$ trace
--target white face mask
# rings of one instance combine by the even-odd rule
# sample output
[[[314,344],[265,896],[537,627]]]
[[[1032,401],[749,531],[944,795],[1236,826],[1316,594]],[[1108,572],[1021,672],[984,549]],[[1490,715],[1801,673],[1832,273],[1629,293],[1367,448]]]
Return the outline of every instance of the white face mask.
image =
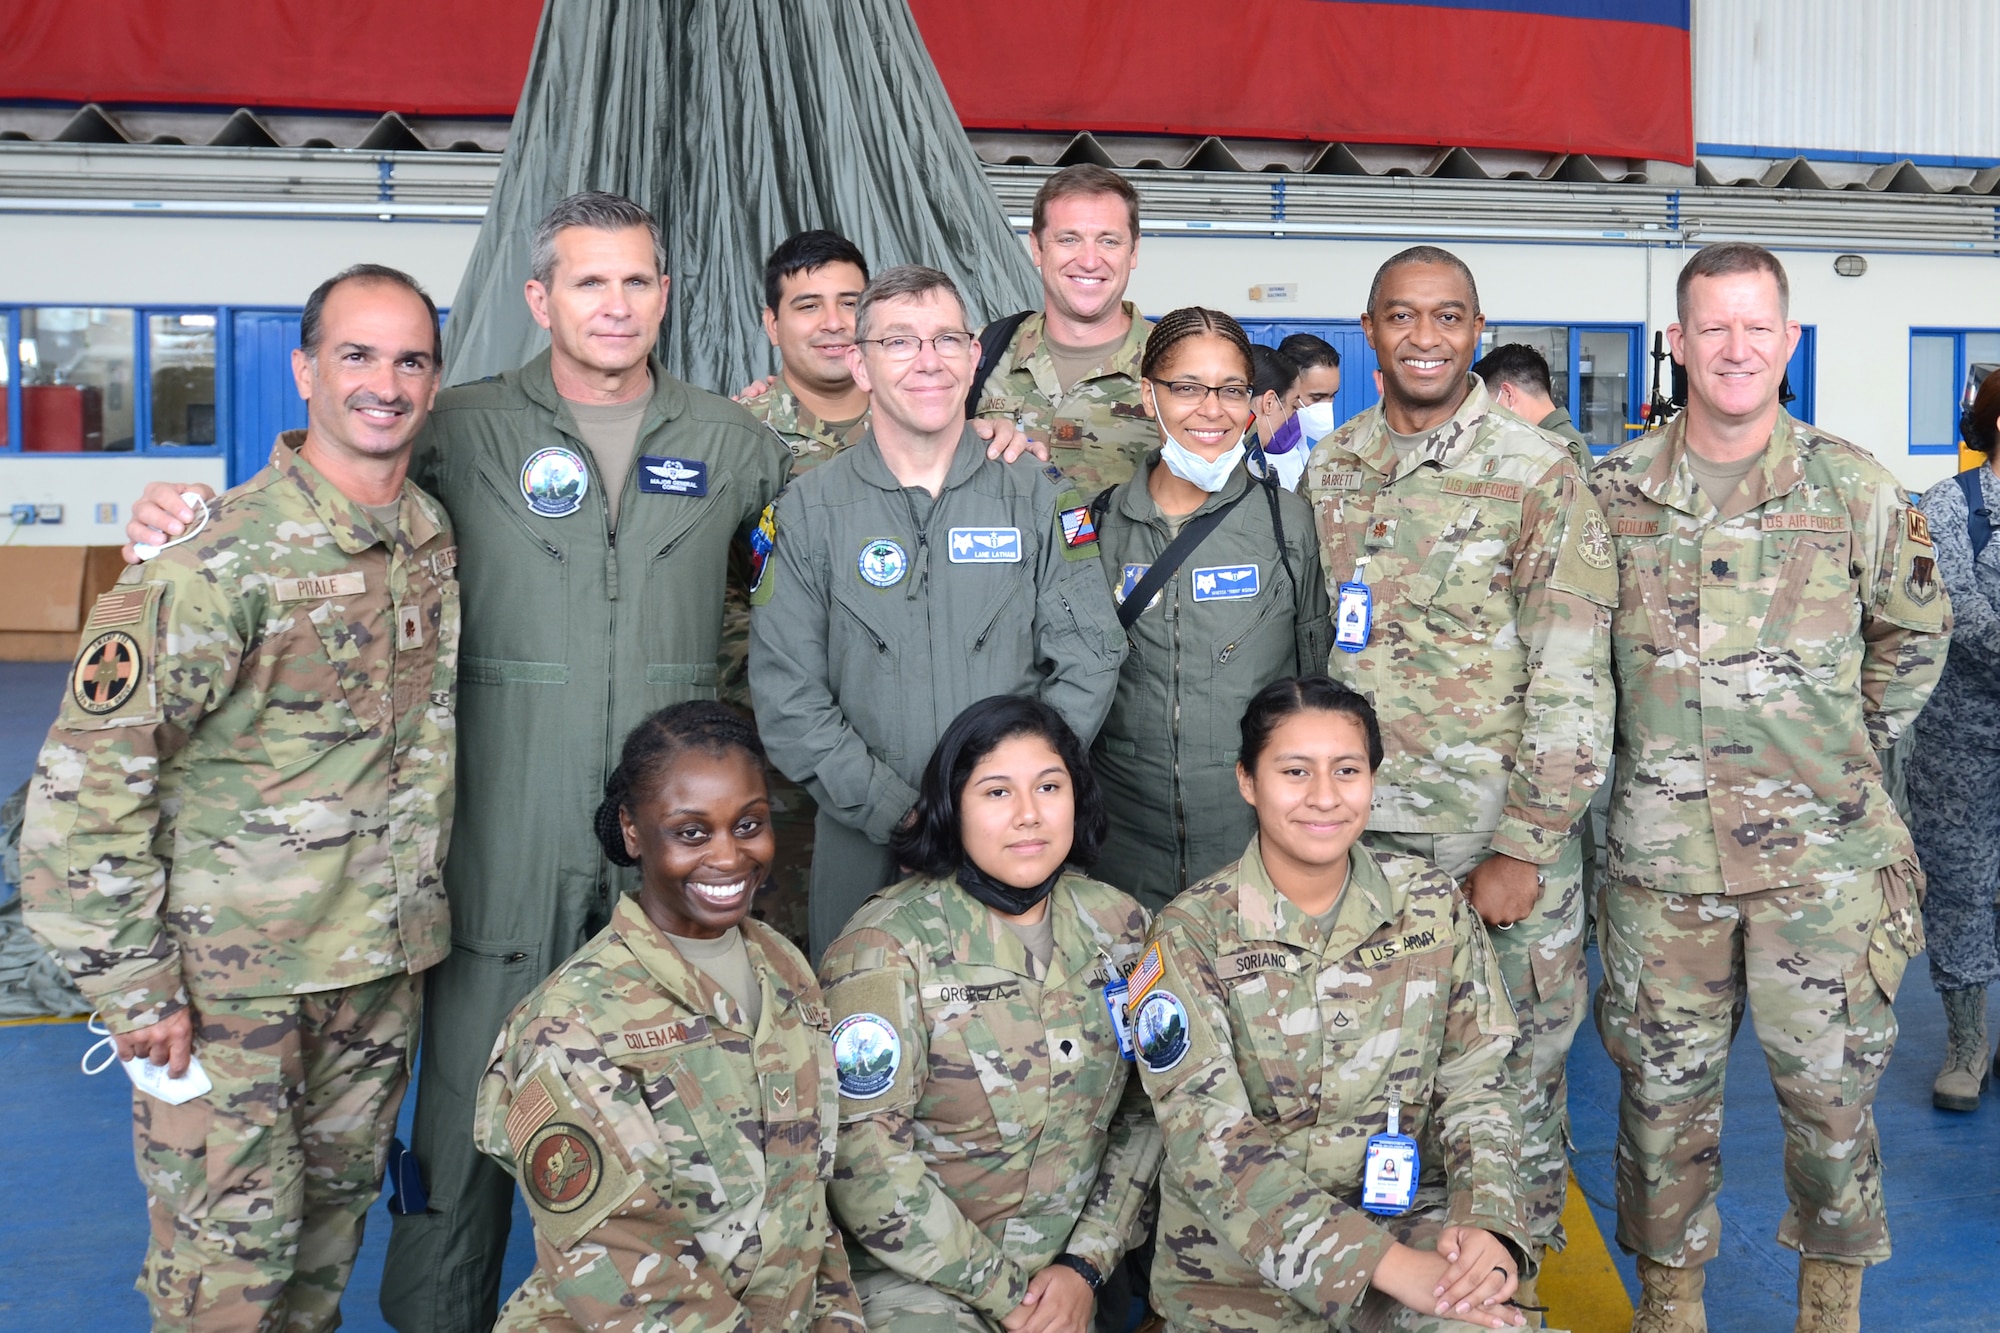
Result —
[[[1334,410],[1331,400],[1300,407],[1296,413],[1302,437],[1309,448],[1334,429]]]
[[[1212,461],[1203,458],[1181,444],[1161,425],[1161,433],[1164,438],[1161,460],[1174,475],[1209,493],[1219,492],[1245,455],[1246,447],[1240,435],[1236,444]]]

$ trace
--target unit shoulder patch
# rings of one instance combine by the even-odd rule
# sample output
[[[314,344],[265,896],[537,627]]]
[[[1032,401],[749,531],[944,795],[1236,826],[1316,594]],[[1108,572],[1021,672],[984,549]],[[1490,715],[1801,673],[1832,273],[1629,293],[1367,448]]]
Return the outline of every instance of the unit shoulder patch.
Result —
[[[99,634],[86,643],[76,659],[71,676],[71,695],[76,705],[86,714],[99,717],[115,712],[132,699],[142,683],[145,673],[145,661],[139,643],[132,635],[121,630],[111,630]]]
[[[1187,1056],[1191,1043],[1187,1008],[1178,996],[1167,990],[1155,989],[1138,1005],[1133,1022],[1135,1043],[1139,1058],[1149,1073],[1162,1074],[1179,1065]]]
[[[883,1095],[894,1083],[902,1061],[901,1039],[894,1025],[878,1014],[864,1012],[849,1015],[834,1026],[831,1037],[841,1097],[854,1101],[872,1100]]]
[[[1549,581],[1549,587],[1578,596],[1599,606],[1616,607],[1618,600],[1618,581],[1615,552],[1609,527],[1601,512],[1585,495],[1573,502],[1564,518],[1561,541]]]

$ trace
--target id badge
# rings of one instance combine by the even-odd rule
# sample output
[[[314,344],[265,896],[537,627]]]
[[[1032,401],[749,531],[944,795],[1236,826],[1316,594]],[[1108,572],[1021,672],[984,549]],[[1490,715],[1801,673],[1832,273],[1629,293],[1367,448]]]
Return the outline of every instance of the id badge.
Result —
[[[1400,1106],[1393,1103],[1389,1112],[1387,1132],[1371,1136],[1366,1144],[1362,1206],[1367,1212],[1388,1216],[1404,1214],[1413,1206],[1420,1169],[1418,1145],[1414,1139],[1399,1132]]]
[[[1130,1025],[1127,1000],[1129,992],[1128,982],[1120,978],[1105,984],[1103,995],[1121,1057],[1128,1062],[1135,1060],[1135,1050]]]
[[[1339,586],[1334,618],[1335,624],[1334,643],[1340,650],[1357,654],[1367,646],[1372,620],[1372,593],[1366,584],[1350,581]]]

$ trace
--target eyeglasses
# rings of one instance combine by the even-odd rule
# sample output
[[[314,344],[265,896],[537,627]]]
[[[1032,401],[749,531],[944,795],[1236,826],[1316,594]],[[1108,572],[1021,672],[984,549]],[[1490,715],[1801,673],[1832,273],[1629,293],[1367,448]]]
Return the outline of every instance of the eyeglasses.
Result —
[[[1226,409],[1248,408],[1253,397],[1252,388],[1244,385],[1231,385],[1213,386],[1194,381],[1167,381],[1148,377],[1157,388],[1163,390],[1178,404],[1191,408],[1199,406],[1210,394],[1214,394]]]
[[[930,345],[940,358],[951,360],[969,355],[974,339],[970,332],[946,332],[927,338],[899,335],[876,339],[856,339],[857,344],[878,346],[883,356],[892,361],[902,362],[915,359],[926,344]]]

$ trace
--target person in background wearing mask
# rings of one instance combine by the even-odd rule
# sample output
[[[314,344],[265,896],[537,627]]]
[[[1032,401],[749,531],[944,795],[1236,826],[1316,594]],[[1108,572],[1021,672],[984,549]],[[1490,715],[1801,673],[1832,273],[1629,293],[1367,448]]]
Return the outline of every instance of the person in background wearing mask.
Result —
[[[829,951],[820,970],[831,1015],[841,1123],[829,1199],[842,1228],[868,1328],[878,1333],[1089,1333],[1095,1294],[1123,1256],[1160,1163],[1160,1137],[1107,1002],[1138,955],[1150,917],[1130,896],[1088,877],[1106,821],[1082,742],[1058,712],[1036,698],[1003,694],[976,702],[950,722],[925,766],[912,820],[894,835],[895,860],[915,873],[867,901]]]
[[[1293,396],[1300,407],[1333,402],[1342,382],[1341,359],[1336,348],[1315,334],[1296,333],[1283,338],[1277,350],[1298,366],[1298,378],[1293,387]]]
[[[1988,460],[1983,465],[1933,486],[1920,501],[1935,547],[1936,567],[1948,595],[1954,621],[1950,646],[1936,690],[1915,723],[1916,741],[1909,758],[1910,827],[1929,888],[1922,905],[1930,972],[1948,1017],[1947,1054],[1933,1091],[1934,1106],[1944,1110],[1974,1111],[1988,1082],[1987,988],[2000,980],[2000,918],[1994,907],[2000,884],[2000,749],[2000,547],[1990,546],[1991,516],[2000,506],[2000,371],[1985,378],[1961,421],[1961,440]]]
[[[1617,575],[1606,522],[1574,462],[1555,440],[1501,411],[1470,367],[1484,321],[1471,272],[1449,251],[1422,245],[1394,255],[1375,274],[1361,321],[1383,371],[1384,397],[1318,443],[1301,486],[1314,507],[1335,611],[1329,675],[1370,697],[1389,743],[1367,835],[1369,846],[1428,857],[1461,883],[1486,924],[1521,1019],[1522,1180],[1535,1261],[1563,1243],[1567,1054],[1582,1017],[1585,985],[1580,818],[1603,776],[1611,738],[1610,610],[1617,602]]]
[[[1254,822],[1235,788],[1236,720],[1249,700],[1274,678],[1322,669],[1328,649],[1328,603],[1309,506],[1271,481],[1249,442],[1253,350],[1238,322],[1220,312],[1193,306],[1171,312],[1152,328],[1142,362],[1143,386],[1161,441],[1134,478],[1111,491],[1102,505],[1098,545],[1129,645],[1112,708],[1091,755],[1111,819],[1100,872],[1153,911],[1239,854]]]
[[[1567,409],[1553,403],[1553,382],[1548,363],[1540,351],[1520,342],[1496,346],[1475,364],[1472,372],[1480,377],[1501,408],[1544,431],[1559,437],[1585,477],[1589,476],[1591,459],[1588,443],[1574,425]]]
[[[1252,405],[1255,435],[1266,460],[1280,484],[1289,490],[1295,489],[1312,446],[1303,442],[1299,427],[1293,421],[1298,405],[1292,389],[1299,375],[1298,366],[1281,352],[1260,344],[1252,344]]]

